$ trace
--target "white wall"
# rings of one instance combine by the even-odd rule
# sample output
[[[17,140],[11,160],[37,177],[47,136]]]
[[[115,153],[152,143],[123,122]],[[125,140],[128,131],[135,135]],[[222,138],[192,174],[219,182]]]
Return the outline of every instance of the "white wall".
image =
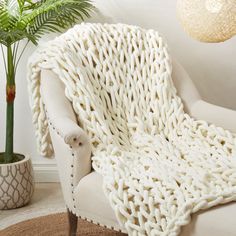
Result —
[[[236,109],[236,42],[236,37],[226,42],[218,44],[206,44],[198,42],[188,37],[183,31],[176,18],[175,9],[176,1],[172,0],[95,0],[95,4],[99,8],[101,13],[89,21],[98,22],[118,22],[138,25],[147,28],[152,28],[158,30],[168,41],[171,52],[184,66],[193,79],[201,94],[207,101],[230,108]],[[32,46],[29,47],[20,64],[17,79],[17,91],[15,133],[15,147],[16,151],[24,153],[29,153],[37,170],[42,172],[52,174],[47,178],[56,178],[52,172],[56,169],[53,167],[54,160],[49,160],[41,157],[37,154],[33,129],[28,101],[26,83],[26,64],[28,56],[36,49]],[[0,150],[3,150],[4,144],[3,136],[5,131],[4,121],[5,123],[5,84],[2,64],[0,62]],[[47,164],[47,170],[43,167]],[[41,180],[43,176],[38,176]]]

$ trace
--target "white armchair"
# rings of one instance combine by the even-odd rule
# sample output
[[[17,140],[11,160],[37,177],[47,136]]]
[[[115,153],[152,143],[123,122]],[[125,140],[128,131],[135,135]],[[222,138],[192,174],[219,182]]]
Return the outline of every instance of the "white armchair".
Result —
[[[68,211],[70,226],[70,235],[75,235],[77,226],[77,217],[81,218],[105,227],[126,233],[125,229],[119,225],[114,213],[108,201],[103,192],[102,185],[102,176],[92,170],[90,157],[91,155],[91,150],[88,138],[85,132],[80,128],[70,102],[65,96],[64,87],[63,83],[59,80],[53,72],[49,70],[42,70],[41,75],[41,95],[46,109],[50,127],[50,132],[57,162],[64,197]],[[173,80],[178,92],[184,103],[186,112],[198,119],[203,119],[211,123],[221,126],[236,133],[236,111],[213,105],[202,100],[197,90],[188,75],[180,64],[175,61],[173,63]],[[215,207],[207,211],[202,211],[194,214],[191,222],[182,229],[181,236],[198,236],[209,235],[220,236],[224,235],[231,236],[236,235],[236,226],[233,217],[236,211],[236,203],[231,203],[219,207]]]

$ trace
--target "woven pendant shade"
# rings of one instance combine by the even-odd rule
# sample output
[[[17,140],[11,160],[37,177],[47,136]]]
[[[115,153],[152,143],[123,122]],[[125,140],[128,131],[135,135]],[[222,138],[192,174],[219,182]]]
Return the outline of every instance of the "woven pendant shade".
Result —
[[[226,40],[232,37],[236,34],[236,0],[177,0],[177,14],[180,21],[186,32],[192,37],[200,41],[207,42],[221,42]]]

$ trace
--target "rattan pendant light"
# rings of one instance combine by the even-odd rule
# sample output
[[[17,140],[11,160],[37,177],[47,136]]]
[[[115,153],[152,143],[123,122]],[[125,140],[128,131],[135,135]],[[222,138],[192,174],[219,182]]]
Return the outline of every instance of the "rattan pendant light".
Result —
[[[221,42],[226,40],[232,37],[236,34],[236,0],[177,0],[177,15],[182,25],[187,33],[192,37],[200,41],[205,42]]]

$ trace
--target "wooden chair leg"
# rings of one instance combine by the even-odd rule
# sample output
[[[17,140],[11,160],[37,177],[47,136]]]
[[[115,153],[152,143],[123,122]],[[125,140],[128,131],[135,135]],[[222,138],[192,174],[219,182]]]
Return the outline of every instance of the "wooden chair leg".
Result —
[[[67,212],[69,224],[69,236],[76,236],[77,226],[78,221],[78,217],[74,214],[67,208]]]

